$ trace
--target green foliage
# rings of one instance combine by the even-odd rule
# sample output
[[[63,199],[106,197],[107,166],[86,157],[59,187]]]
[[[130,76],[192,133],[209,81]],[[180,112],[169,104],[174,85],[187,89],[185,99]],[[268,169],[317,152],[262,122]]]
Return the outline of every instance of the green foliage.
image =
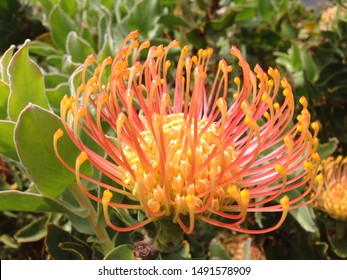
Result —
[[[45,240],[46,247],[49,254],[52,259],[57,260],[63,260],[74,259],[78,260],[91,259],[92,255],[92,250],[87,244],[73,236],[68,233],[61,228],[53,224],[47,224],[47,234]]]
[[[58,117],[42,108],[34,105],[28,105],[26,109],[20,115],[15,131],[15,140],[19,157],[23,165],[33,181],[41,193],[49,197],[58,197],[71,183],[75,181],[75,174],[68,170],[58,159],[55,154],[53,146],[53,135],[58,129],[63,127]],[[64,159],[70,166],[74,166],[75,160],[79,153],[78,150],[66,135],[59,140],[59,152]]]
[[[231,259],[229,254],[228,254],[223,246],[219,240],[215,239],[213,239],[210,244],[209,249],[210,259],[217,260],[229,260]]]
[[[88,210],[84,209],[79,209],[75,207],[70,206],[65,203],[60,202],[52,198],[47,197],[37,194],[30,193],[26,192],[14,191],[1,191],[0,196],[0,211],[15,211],[38,212],[43,213],[47,212],[64,213],[69,215],[85,218],[89,215]]]
[[[9,77],[11,82],[10,85],[10,93],[8,101],[8,113],[11,120],[16,121],[21,111],[30,103],[36,104],[44,108],[48,108],[48,103],[45,96],[44,87],[44,79],[41,71],[37,64],[30,60],[28,53],[29,40],[27,40],[19,50],[15,53],[10,62],[8,68]]]
[[[107,254],[104,258],[104,260],[133,260],[135,259],[134,254],[134,248],[132,245],[128,244],[124,244],[116,247]]]
[[[18,156],[16,151],[16,147],[13,140],[14,136],[14,133],[15,123],[10,121],[3,120],[1,121],[0,122],[0,129],[2,137],[1,136],[0,143],[0,154],[1,154],[5,157],[13,160],[18,161]]]

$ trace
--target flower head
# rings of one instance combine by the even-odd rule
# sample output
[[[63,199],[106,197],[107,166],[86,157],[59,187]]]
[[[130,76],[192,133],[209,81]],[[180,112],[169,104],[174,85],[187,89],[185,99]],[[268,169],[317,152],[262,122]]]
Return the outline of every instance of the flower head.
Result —
[[[343,220],[347,221],[347,157],[343,158],[341,155],[335,158],[330,157],[322,161],[322,172],[324,180],[323,189],[321,193],[317,198],[316,204],[319,208],[328,213],[331,217],[339,220]]]
[[[197,57],[188,55],[188,46],[183,47],[175,69],[167,58],[170,49],[178,47],[179,43],[176,39],[167,46],[151,46],[148,41],[141,44],[136,40],[139,32],[135,31],[127,36],[115,58],[108,57],[95,68],[93,75],[88,74],[94,61],[94,56],[87,57],[82,70],[82,82],[73,96],[63,98],[61,105],[61,118],[67,133],[81,151],[74,167],[69,167],[60,155],[57,141],[64,131],[58,130],[53,141],[57,155],[66,166],[76,173],[77,182],[90,198],[103,204],[107,224],[117,231],[131,230],[163,217],[179,224],[185,233],[193,232],[195,220],[200,220],[217,226],[249,233],[271,231],[282,224],[289,210],[307,204],[311,200],[303,200],[315,183],[320,159],[316,151],[317,145],[318,124],[311,121],[305,97],[300,98],[302,110],[294,124],[294,100],[291,86],[285,78],[281,79],[278,70],[271,68],[266,72],[257,64],[253,71],[235,46],[229,52],[237,58],[242,71],[231,81],[232,66],[221,60],[214,74],[210,73],[209,64],[213,49],[199,50]],[[241,227],[249,212],[263,212],[282,211],[282,219],[270,229],[250,230]],[[144,212],[147,218],[136,225],[122,228],[112,224],[109,218],[109,207],[115,207]],[[80,173],[80,166],[88,160],[93,166],[120,186],[114,187]],[[90,193],[83,184],[81,178],[105,189],[102,198]],[[81,130],[106,152],[106,157],[99,153],[80,136]],[[295,189],[300,189],[302,194],[290,201],[286,194]],[[126,196],[122,203],[111,201],[114,193]],[[147,59],[141,60],[139,53],[144,49],[148,49]]]

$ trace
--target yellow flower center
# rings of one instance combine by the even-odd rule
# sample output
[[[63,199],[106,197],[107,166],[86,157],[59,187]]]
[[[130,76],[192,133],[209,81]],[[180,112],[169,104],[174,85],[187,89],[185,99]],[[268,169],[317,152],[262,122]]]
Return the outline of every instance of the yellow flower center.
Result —
[[[321,199],[322,205],[326,212],[332,217],[341,220],[347,220],[347,186],[343,184],[339,183],[335,183],[335,184],[330,186],[328,189],[323,192],[320,199]]]
[[[140,144],[148,160],[151,164],[151,168],[143,165],[135,149],[128,146],[123,147],[124,153],[137,178],[134,178],[128,170],[123,169],[123,180],[140,202],[145,203],[155,214],[164,209],[167,215],[187,214],[190,208],[199,209],[212,193],[211,207],[218,209],[232,200],[227,191],[229,185],[223,186],[223,182],[230,178],[238,170],[229,170],[224,172],[225,167],[229,165],[235,158],[234,145],[228,145],[222,152],[217,148],[221,140],[219,124],[215,123],[208,124],[208,119],[202,119],[198,122],[197,129],[198,137],[194,137],[194,123],[188,124],[184,117],[183,113],[164,115],[162,122],[164,153],[159,152],[160,148],[152,129],[148,128],[139,134],[145,142]],[[145,197],[141,197],[139,189],[146,188]],[[161,168],[161,159],[164,155],[166,168]],[[165,194],[165,184],[168,188],[168,195]],[[169,202],[174,200],[174,208]],[[161,124],[152,123],[153,127]],[[167,174],[161,174],[164,169]]]

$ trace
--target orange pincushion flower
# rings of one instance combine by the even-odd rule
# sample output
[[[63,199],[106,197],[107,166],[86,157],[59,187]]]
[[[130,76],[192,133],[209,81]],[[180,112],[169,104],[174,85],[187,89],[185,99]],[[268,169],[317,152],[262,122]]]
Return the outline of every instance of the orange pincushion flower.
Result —
[[[317,198],[316,203],[317,207],[328,213],[333,219],[343,220],[347,221],[347,157],[343,158],[341,155],[335,158],[330,157],[322,161],[322,172],[324,179],[323,190]]]
[[[294,102],[291,86],[284,77],[281,81],[278,70],[270,68],[266,74],[258,64],[252,71],[238,49],[233,46],[229,52],[239,60],[243,81],[238,76],[233,81],[237,88],[234,93],[229,87],[229,78],[232,68],[222,59],[214,76],[207,72],[212,49],[200,50],[197,56],[188,56],[188,46],[183,47],[176,66],[174,81],[169,81],[168,71],[172,63],[166,59],[170,49],[180,46],[176,39],[167,46],[151,46],[148,41],[141,44],[137,41],[138,30],[127,35],[115,58],[107,58],[96,69],[87,82],[87,70],[94,61],[93,55],[87,58],[82,69],[82,83],[74,96],[64,97],[61,103],[61,118],[67,133],[81,151],[74,168],[69,166],[59,154],[57,142],[64,130],[58,130],[54,138],[54,145],[57,156],[68,168],[76,173],[77,182],[90,198],[103,204],[106,223],[118,232],[132,230],[155,220],[165,217],[180,225],[184,232],[192,233],[196,219],[221,227],[249,233],[261,233],[276,229],[282,224],[289,210],[310,203],[303,200],[317,180],[321,183],[321,174],[316,179],[320,158],[316,152],[318,127],[316,122],[311,123],[307,100],[303,97],[299,100],[303,108],[293,126]],[[283,211],[281,220],[269,229],[249,230],[241,227],[246,218],[248,212],[268,212]],[[148,218],[133,226],[122,228],[112,224],[109,218],[109,207],[132,209],[143,212]],[[94,167],[118,184],[118,189],[80,173],[80,165],[88,160]],[[102,199],[89,192],[83,184],[81,178],[96,184],[105,190]],[[107,158],[100,154],[78,136],[82,129],[94,142],[106,152]],[[301,195],[290,200],[286,193],[303,186],[308,186]],[[124,203],[111,202],[113,192],[127,197]],[[141,50],[150,48],[144,62],[139,60]],[[281,91],[285,99],[281,104],[276,101]],[[212,75],[211,87],[206,81]],[[105,80],[105,72],[111,72]],[[224,217],[223,222],[217,217]]]

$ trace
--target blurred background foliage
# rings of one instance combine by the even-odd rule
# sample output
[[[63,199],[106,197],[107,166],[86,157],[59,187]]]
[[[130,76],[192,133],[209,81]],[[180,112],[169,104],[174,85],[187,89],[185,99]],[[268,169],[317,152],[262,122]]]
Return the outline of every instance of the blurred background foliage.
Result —
[[[311,9],[298,0],[197,0],[193,1],[175,0],[3,0],[0,3],[0,52],[1,56],[0,105],[1,131],[3,139],[0,143],[0,190],[18,190],[35,192],[33,184],[27,175],[25,168],[19,163],[16,149],[11,141],[6,142],[5,137],[13,136],[13,128],[19,111],[25,106],[7,111],[8,96],[12,86],[8,74],[8,65],[15,52],[21,49],[24,61],[27,54],[42,70],[42,88],[38,87],[47,99],[41,107],[50,107],[54,112],[58,112],[61,98],[70,91],[69,78],[90,53],[94,53],[98,62],[117,52],[117,48],[129,32],[136,29],[140,29],[140,40],[151,40],[152,44],[167,44],[174,39],[179,39],[181,46],[190,45],[192,53],[202,48],[211,47],[215,50],[211,62],[211,72],[222,57],[232,64],[229,48],[236,44],[252,67],[258,63],[265,69],[275,66],[291,82],[296,99],[305,96],[309,101],[312,117],[321,123],[319,154],[324,158],[337,153],[347,155],[347,46],[347,14],[344,1],[327,1]],[[193,235],[186,237],[187,241],[174,257],[213,259],[347,259],[347,223],[332,219],[326,214],[316,209],[306,207],[298,211],[294,211],[281,228],[270,234],[254,236],[242,235],[200,225]],[[70,219],[83,219],[83,214],[67,216],[61,213],[68,209],[60,205],[55,206],[65,208],[49,214],[36,214],[14,211],[0,211],[0,259],[40,259],[44,258],[63,259],[96,259],[104,257],[89,244],[94,241],[87,238],[88,230],[73,228]],[[136,234],[118,234],[114,238],[119,248],[105,258],[124,258],[133,248],[127,244],[136,240]],[[257,218],[249,223],[266,224],[276,218],[276,213]],[[171,54],[173,60],[179,56],[179,50],[173,50]],[[30,74],[27,79],[40,79],[40,74]],[[29,69],[34,66],[27,61]],[[169,258],[174,256],[160,256],[160,258]],[[64,191],[65,199],[70,195]]]

